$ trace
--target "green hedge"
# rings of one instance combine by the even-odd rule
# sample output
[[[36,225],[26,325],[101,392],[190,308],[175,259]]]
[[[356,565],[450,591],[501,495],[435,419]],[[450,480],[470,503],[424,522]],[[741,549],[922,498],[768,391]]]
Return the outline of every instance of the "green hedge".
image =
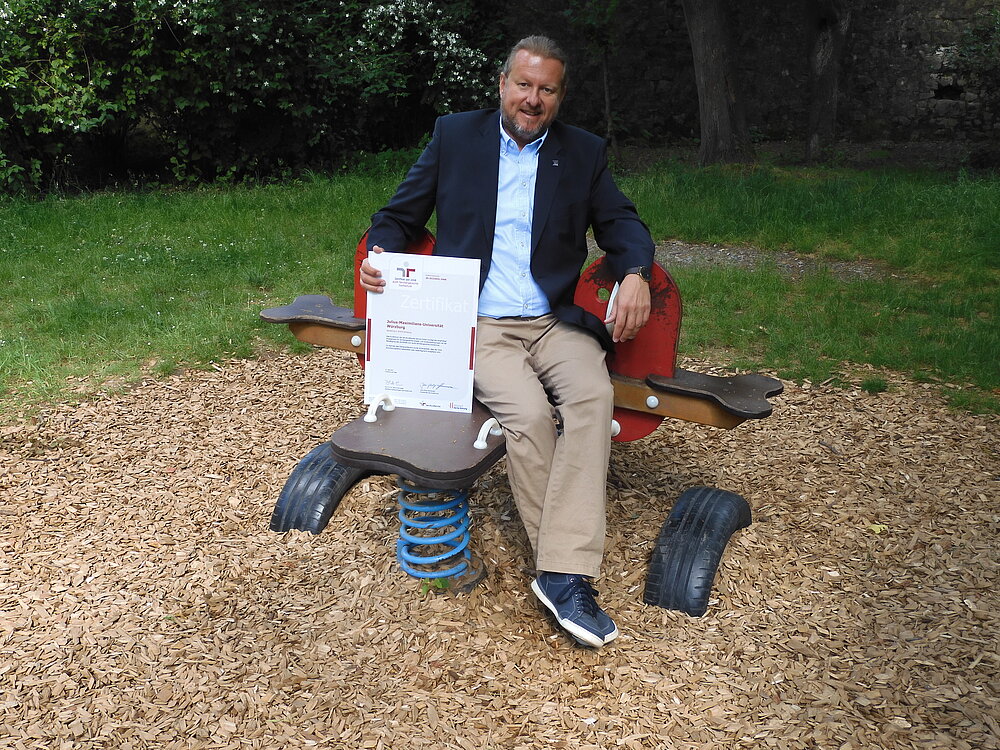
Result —
[[[34,191],[75,184],[91,185],[135,179],[212,180],[269,176],[303,168],[329,168],[353,150],[404,144],[426,130],[436,113],[484,102],[483,82],[492,81],[492,63],[482,51],[489,41],[489,25],[482,23],[474,0],[438,4],[413,0],[372,3],[313,0],[11,0],[0,5],[0,191]]]

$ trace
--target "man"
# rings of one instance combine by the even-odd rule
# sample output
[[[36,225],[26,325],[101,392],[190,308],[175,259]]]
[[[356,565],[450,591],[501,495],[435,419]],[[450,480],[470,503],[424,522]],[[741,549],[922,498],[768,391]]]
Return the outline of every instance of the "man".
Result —
[[[613,395],[604,355],[617,342],[633,338],[649,316],[648,270],[653,258],[653,243],[633,204],[619,191],[608,171],[604,139],[555,121],[566,90],[566,57],[550,39],[534,36],[515,44],[499,77],[500,109],[466,112],[438,118],[432,139],[387,206],[374,215],[368,241],[372,251],[401,251],[421,233],[432,212],[437,211],[437,254],[481,259],[481,272],[474,394],[500,422],[506,437],[508,473],[514,499],[534,552],[537,576],[530,587],[566,631],[581,643],[598,648],[618,636],[617,626],[597,604],[591,578],[598,575],[604,549],[606,478],[610,448]],[[574,291],[587,255],[587,229],[607,255],[621,282],[605,322],[573,304]],[[379,293],[385,282],[367,260],[361,266],[361,284],[367,291]]]

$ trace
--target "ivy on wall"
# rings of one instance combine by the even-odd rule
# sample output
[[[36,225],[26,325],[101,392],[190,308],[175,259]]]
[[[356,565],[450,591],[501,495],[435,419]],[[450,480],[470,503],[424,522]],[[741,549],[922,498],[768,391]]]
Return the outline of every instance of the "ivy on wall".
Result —
[[[966,30],[957,48],[958,68],[977,84],[984,97],[1000,111],[1000,7],[995,7],[981,13],[974,23]]]

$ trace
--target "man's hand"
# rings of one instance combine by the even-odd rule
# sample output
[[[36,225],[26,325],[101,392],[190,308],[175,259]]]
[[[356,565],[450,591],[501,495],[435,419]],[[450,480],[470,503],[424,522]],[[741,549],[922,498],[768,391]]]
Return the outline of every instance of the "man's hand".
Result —
[[[372,266],[366,257],[362,262],[360,268],[360,280],[362,288],[369,292],[376,293],[382,293],[385,282],[380,271]],[[380,253],[384,251],[382,247],[375,245],[372,249],[373,252]]]
[[[614,323],[612,338],[615,343],[632,340],[649,318],[651,303],[649,284],[641,279],[637,274],[628,274],[620,284],[605,323]]]

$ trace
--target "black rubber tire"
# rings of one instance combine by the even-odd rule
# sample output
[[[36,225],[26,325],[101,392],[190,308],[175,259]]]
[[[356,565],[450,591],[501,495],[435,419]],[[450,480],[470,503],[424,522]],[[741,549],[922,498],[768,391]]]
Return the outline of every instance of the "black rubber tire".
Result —
[[[643,598],[646,603],[700,617],[707,611],[711,589],[722,554],[731,535],[751,524],[751,510],[746,500],[737,494],[709,487],[695,487],[683,492],[662,527],[651,555]]]
[[[286,482],[275,505],[270,522],[270,529],[279,533],[295,529],[318,534],[324,529],[344,496],[361,478],[369,473],[362,469],[344,466],[336,461],[328,441],[311,450],[297,465]]]

